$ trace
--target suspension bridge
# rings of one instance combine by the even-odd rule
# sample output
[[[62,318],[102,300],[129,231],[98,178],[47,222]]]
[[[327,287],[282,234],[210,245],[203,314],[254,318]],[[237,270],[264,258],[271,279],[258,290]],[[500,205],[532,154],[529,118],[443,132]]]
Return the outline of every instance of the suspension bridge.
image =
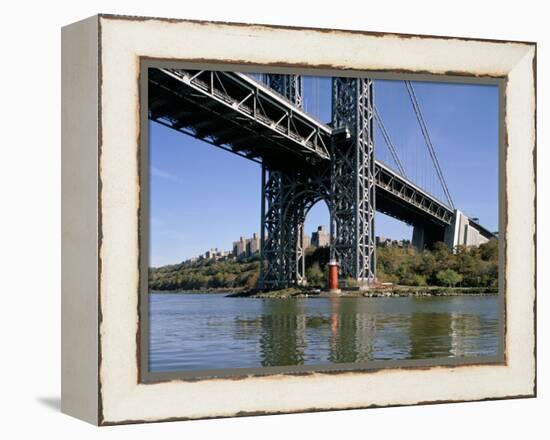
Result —
[[[324,124],[304,110],[303,79],[300,75],[267,74],[262,76],[261,81],[243,73],[185,69],[155,68],[148,71],[149,119],[260,164],[262,168],[261,241],[261,264],[260,285],[264,288],[278,288],[308,283],[305,277],[304,223],[307,212],[318,201],[325,200],[330,212],[331,259],[338,261],[342,278],[354,277],[362,286],[374,285],[376,277],[375,212],[380,212],[413,226],[412,245],[419,249],[429,248],[437,241],[445,242],[452,249],[459,245],[478,245],[495,236],[474,219],[469,218],[455,207],[412,83],[404,82],[432,164],[445,197],[445,203],[416,184],[408,177],[398,151],[392,141],[373,99],[373,80],[366,78],[332,78],[332,116],[330,124]],[[396,171],[375,158],[374,125],[378,128],[396,166]]]

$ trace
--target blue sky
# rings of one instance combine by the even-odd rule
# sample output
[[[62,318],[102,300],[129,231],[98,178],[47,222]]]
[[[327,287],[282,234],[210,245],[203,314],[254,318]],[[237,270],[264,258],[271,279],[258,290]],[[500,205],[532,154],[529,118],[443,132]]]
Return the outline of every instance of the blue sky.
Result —
[[[250,236],[260,228],[261,178],[260,165],[150,121],[150,265],[155,266],[176,263],[215,247],[228,251],[240,236]],[[469,216],[479,217],[481,224],[493,231],[498,230],[498,87],[489,85],[480,85],[420,82],[414,82],[414,86],[433,143],[437,151],[455,206]],[[408,177],[426,190],[444,201],[444,196],[415,117],[403,81],[377,81],[375,83],[375,103],[402,161]],[[304,83],[305,109],[323,122],[330,122],[330,79],[306,77]],[[398,239],[411,237],[413,228],[377,212],[376,223],[376,234]],[[321,201],[311,209],[306,219],[306,233],[310,234],[319,225],[329,226],[328,208]],[[376,158],[395,168],[394,164],[379,131],[375,129]]]

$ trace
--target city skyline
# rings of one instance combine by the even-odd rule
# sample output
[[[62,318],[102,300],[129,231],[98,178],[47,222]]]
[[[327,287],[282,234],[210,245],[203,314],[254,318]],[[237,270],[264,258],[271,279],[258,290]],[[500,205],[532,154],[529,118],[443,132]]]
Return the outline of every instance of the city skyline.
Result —
[[[150,265],[157,266],[179,262],[213,247],[230,249],[235,236],[249,235],[260,230],[260,165],[219,149],[150,121],[150,183],[151,187],[150,240]],[[493,231],[498,231],[498,89],[494,86],[415,82],[415,87],[456,204],[469,215],[479,218],[482,224]],[[376,103],[410,178],[439,198],[445,200],[437,188],[437,180],[429,173],[431,164],[425,160],[421,135],[416,127],[410,107],[404,107],[407,103],[401,81],[376,81],[375,89]],[[315,79],[306,78],[304,82],[305,110],[325,123],[330,119],[330,78]],[[411,239],[412,227],[377,212],[376,217],[377,233],[397,239]],[[324,202],[319,202],[310,211],[305,222],[305,230],[308,235],[320,224],[329,225],[328,208]],[[377,129],[375,129],[376,158],[393,167],[391,157]]]
[[[224,249],[217,247],[211,248],[198,255],[194,255],[182,261],[174,262],[176,264],[191,262],[202,260],[230,258],[249,257],[259,254],[261,250],[259,233],[253,233],[251,237],[240,236],[238,240],[233,242],[233,249]],[[319,225],[316,230],[308,234],[304,234],[304,241],[303,245],[304,249],[327,247],[330,245],[330,235],[327,229],[326,225]],[[394,245],[400,247],[410,246],[410,240],[404,239],[399,240],[381,235],[376,235],[375,240],[377,246],[390,246]]]

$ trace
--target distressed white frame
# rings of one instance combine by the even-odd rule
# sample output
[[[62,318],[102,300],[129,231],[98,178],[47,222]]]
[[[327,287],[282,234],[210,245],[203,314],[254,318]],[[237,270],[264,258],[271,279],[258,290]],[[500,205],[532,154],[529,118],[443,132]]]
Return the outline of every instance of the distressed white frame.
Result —
[[[418,37],[235,24],[107,16],[96,16],[63,29],[63,411],[96,424],[109,424],[315,410],[415,404],[423,402],[460,401],[533,396],[535,392],[535,120],[535,45],[531,43],[470,40],[455,38]],[[137,355],[139,256],[138,227],[139,193],[138,158],[140,115],[138,97],[140,57],[209,62],[320,66],[355,70],[401,71],[507,77],[505,111],[506,137],[507,214],[506,237],[506,365],[489,365],[398,369],[331,374],[313,373],[305,376],[275,375],[234,380],[221,378],[194,382],[176,381],[143,384],[138,382],[139,359]]]

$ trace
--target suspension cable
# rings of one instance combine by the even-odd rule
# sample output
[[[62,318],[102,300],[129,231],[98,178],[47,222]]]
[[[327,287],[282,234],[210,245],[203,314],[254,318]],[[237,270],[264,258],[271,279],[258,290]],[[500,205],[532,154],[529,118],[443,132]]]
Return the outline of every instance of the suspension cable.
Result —
[[[377,124],[381,131],[384,140],[397,166],[399,171],[403,177],[407,177],[403,166],[397,151],[387,131],[383,122],[376,106],[373,106],[375,120]]]
[[[404,81],[417,119],[421,129],[424,138],[433,163],[445,195],[450,205],[453,209],[455,207],[443,174],[435,149],[432,142],[420,107],[413,87],[410,81]]]

